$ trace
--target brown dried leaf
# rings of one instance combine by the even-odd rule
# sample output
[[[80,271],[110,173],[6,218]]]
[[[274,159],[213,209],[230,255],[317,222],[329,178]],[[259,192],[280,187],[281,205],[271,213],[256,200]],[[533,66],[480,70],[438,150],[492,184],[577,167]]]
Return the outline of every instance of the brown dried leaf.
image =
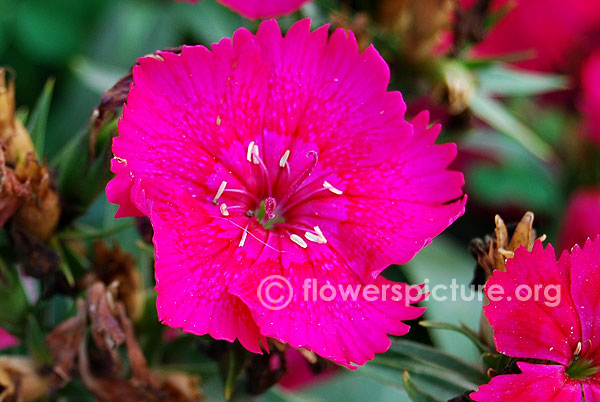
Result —
[[[127,353],[133,373],[133,380],[152,386],[154,388],[159,387],[156,381],[149,371],[146,360],[140,347],[135,337],[133,326],[126,313],[124,305],[118,302],[117,307],[119,316],[119,320],[125,333],[126,339]]]
[[[116,84],[102,95],[100,103],[94,110],[92,114],[92,121],[93,125],[90,138],[89,151],[93,159],[95,152],[96,143],[99,131],[103,124],[117,115],[117,109],[123,106],[127,99],[133,80],[133,66],[129,73],[121,78]],[[163,51],[180,54],[182,47],[165,48]],[[146,56],[153,57],[161,57],[154,53]]]
[[[87,296],[88,312],[91,323],[91,332],[93,339],[100,351],[105,353],[110,357],[111,363],[117,366],[120,365],[120,359],[116,349],[125,342],[125,334],[115,316],[117,312],[112,293],[110,293],[102,282],[97,282],[89,288]]]
[[[54,359],[53,374],[50,378],[52,389],[56,389],[70,380],[70,372],[74,366],[79,347],[84,337],[87,322],[86,303],[82,300],[78,300],[77,305],[77,314],[63,322],[59,325],[47,336],[46,341]]]

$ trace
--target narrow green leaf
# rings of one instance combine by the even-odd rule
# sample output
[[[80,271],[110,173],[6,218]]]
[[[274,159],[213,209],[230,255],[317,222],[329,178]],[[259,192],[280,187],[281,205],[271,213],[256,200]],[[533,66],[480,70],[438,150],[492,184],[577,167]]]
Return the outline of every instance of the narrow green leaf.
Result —
[[[488,380],[484,373],[482,368],[472,363],[429,346],[416,342],[404,340],[394,341],[386,356],[390,356],[394,353],[398,353],[403,355],[428,364],[435,365],[453,372],[459,373],[474,383],[481,383]]]
[[[423,376],[429,381],[433,382],[445,389],[450,389],[457,392],[464,392],[465,390],[477,388],[481,381],[474,382],[463,378],[460,373],[454,373],[440,367],[429,365],[413,359],[408,358],[400,359],[386,355],[382,355],[373,360],[370,364],[386,367],[400,371],[408,371],[413,374]]]
[[[49,78],[46,83],[41,94],[38,99],[34,108],[31,113],[28,120],[27,127],[34,145],[38,159],[42,159],[44,155],[44,146],[46,134],[46,127],[55,81],[53,78]]]
[[[27,330],[25,336],[25,343],[28,349],[30,355],[38,365],[42,366],[50,364],[52,361],[51,353],[46,344],[45,337],[40,325],[36,319],[31,313],[27,317]]]
[[[552,148],[545,142],[534,132],[517,119],[505,108],[503,104],[479,92],[474,95],[470,101],[470,107],[473,114],[497,130],[513,138],[517,141],[530,152],[542,160],[547,161],[553,158],[554,154]]]
[[[224,395],[226,400],[230,400],[236,387],[237,381],[244,369],[246,365],[248,357],[248,352],[237,343],[235,343],[229,353],[229,357],[226,371],[224,387]]]
[[[530,96],[563,90],[568,88],[568,82],[565,77],[557,75],[529,72],[494,65],[490,68],[486,68],[479,71],[477,75],[479,83],[479,89],[482,93],[487,94],[509,96]]]
[[[433,321],[420,321],[418,324],[426,328],[448,330],[456,332],[461,334],[465,336],[472,341],[479,350],[482,353],[490,351],[489,347],[482,343],[478,336],[474,331],[463,324],[460,326],[448,323]]]
[[[413,402],[442,402],[427,393],[419,388],[414,382],[407,371],[404,371],[402,375],[402,380],[405,388],[410,398]]]

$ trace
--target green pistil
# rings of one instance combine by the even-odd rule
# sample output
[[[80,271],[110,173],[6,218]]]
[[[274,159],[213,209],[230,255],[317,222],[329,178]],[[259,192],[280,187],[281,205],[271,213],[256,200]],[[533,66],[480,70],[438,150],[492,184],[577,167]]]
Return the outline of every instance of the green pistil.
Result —
[[[258,211],[255,214],[258,220],[263,226],[267,230],[272,228],[274,224],[282,222],[284,222],[283,218],[279,216],[276,216],[272,219],[265,219],[266,215],[265,199],[260,204]]]
[[[583,380],[592,376],[600,372],[600,367],[596,366],[593,361],[584,359],[580,359],[571,361],[566,371],[567,375],[574,380]]]

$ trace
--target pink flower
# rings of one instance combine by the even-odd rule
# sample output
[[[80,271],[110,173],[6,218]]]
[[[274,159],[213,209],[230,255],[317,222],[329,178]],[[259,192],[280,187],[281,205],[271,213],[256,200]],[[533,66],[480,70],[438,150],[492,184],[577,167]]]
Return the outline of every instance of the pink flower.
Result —
[[[593,238],[600,233],[600,188],[589,188],[587,189],[579,189],[572,195],[569,201],[564,215],[559,238],[559,250],[568,250],[576,244],[583,245],[588,237]]]
[[[300,9],[301,6],[312,0],[218,0],[219,2],[236,12],[249,19],[260,19],[276,17],[289,14]],[[186,1],[194,3],[198,2],[200,0],[176,0],[179,1]]]
[[[313,296],[306,286],[366,286],[406,288],[377,275],[391,263],[405,263],[464,212],[463,175],[446,169],[456,154],[455,144],[433,145],[441,126],[428,127],[428,115],[422,112],[411,124],[403,119],[406,107],[399,92],[388,92],[389,69],[373,46],[360,54],[354,35],[339,29],[328,39],[328,25],[311,32],[309,19],[296,23],[283,39],[276,21],[263,22],[255,36],[244,28],[208,49],[201,46],[184,47],[180,55],[164,52],[158,57],[143,57],[134,69],[134,80],[113,146],[113,170],[117,175],[106,188],[109,200],[121,205],[116,216],[148,215],[155,232],[157,308],[160,320],[170,326],[230,341],[237,339],[250,351],[260,352],[264,337],[271,337],[297,348],[303,347],[342,364],[362,364],[390,346],[387,334],[404,335],[410,328],[401,321],[421,316],[423,309],[411,306],[406,298],[396,302],[391,297],[370,301],[362,296],[344,301],[340,292],[329,302]],[[266,304],[260,283],[274,274],[280,283],[265,283],[275,307]]]
[[[584,51],[594,43],[593,37],[600,25],[600,2],[596,0],[574,0],[567,2],[560,0],[494,0],[492,4],[492,10],[496,11],[509,10],[507,14],[493,27],[483,42],[476,47],[475,54],[482,56],[495,56],[519,53],[523,52],[530,53],[527,61],[518,64],[524,67],[538,70],[551,71],[572,71],[573,66],[569,65],[582,61],[577,59],[576,54]]]
[[[586,62],[582,71],[582,84],[583,100],[582,111],[585,117],[585,134],[600,147],[600,127],[597,122],[597,116],[600,115],[600,52],[595,52]]]
[[[16,346],[19,344],[19,340],[11,334],[2,328],[0,326],[0,350]]]
[[[514,258],[507,260],[507,272],[496,270],[486,285],[486,293],[492,302],[483,309],[495,332],[495,341],[499,352],[513,357],[539,359],[541,364],[517,363],[522,374],[500,375],[492,378],[489,384],[480,386],[478,391],[470,395],[477,402],[555,401],[566,402],[582,402],[582,390],[586,401],[598,401],[600,397],[600,306],[600,236],[593,241],[588,240],[582,248],[575,246],[571,252],[564,251],[557,263],[552,245],[544,249],[538,240],[530,253],[525,247],[517,248]],[[498,297],[501,291],[504,297]]]

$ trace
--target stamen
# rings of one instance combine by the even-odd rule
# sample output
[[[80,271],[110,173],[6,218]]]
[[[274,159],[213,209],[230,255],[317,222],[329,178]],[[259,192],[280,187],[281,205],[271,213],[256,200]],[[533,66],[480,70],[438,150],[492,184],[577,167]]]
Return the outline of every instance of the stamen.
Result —
[[[222,181],[216,195],[213,200],[213,204],[217,205],[218,204],[218,200],[222,195],[225,190],[227,183],[226,181]]]
[[[286,195],[280,201],[280,205],[285,205],[286,201],[293,195],[294,195],[300,186],[312,172],[316,166],[318,161],[318,155],[316,151],[310,151],[305,155],[308,157],[312,157],[312,160],[302,173],[293,183],[290,187]]]
[[[290,240],[298,245],[303,248],[307,248],[307,243],[299,236],[295,234],[293,234],[290,236]]]
[[[312,242],[318,243],[319,244],[323,244],[327,243],[327,241],[319,227],[320,226],[316,226],[315,225],[314,230],[317,234],[316,235],[310,232],[306,232],[305,235],[306,239]]]
[[[576,349],[574,353],[575,356],[579,356],[581,354],[582,348],[582,343],[580,342],[578,342]]]
[[[327,189],[333,193],[337,195],[340,195],[344,193],[340,190],[334,187],[333,185],[326,181],[324,181],[323,186],[323,187]]]
[[[230,215],[228,210],[227,209],[227,205],[224,203],[223,202],[220,206],[220,211],[223,216],[228,216]]]
[[[243,233],[238,247],[240,247],[240,248],[244,246],[247,236],[248,235],[247,226],[243,229]]]
[[[290,154],[290,150],[289,149],[285,151],[285,152],[281,158],[279,163],[280,167],[284,168],[286,165]]]
[[[252,157],[253,163],[258,165],[260,163],[259,160],[259,149],[257,145],[253,145],[252,153]]]
[[[252,140],[248,146],[247,153],[247,160],[248,162],[252,162],[251,155],[252,155],[255,144],[254,140],[253,142]]]

